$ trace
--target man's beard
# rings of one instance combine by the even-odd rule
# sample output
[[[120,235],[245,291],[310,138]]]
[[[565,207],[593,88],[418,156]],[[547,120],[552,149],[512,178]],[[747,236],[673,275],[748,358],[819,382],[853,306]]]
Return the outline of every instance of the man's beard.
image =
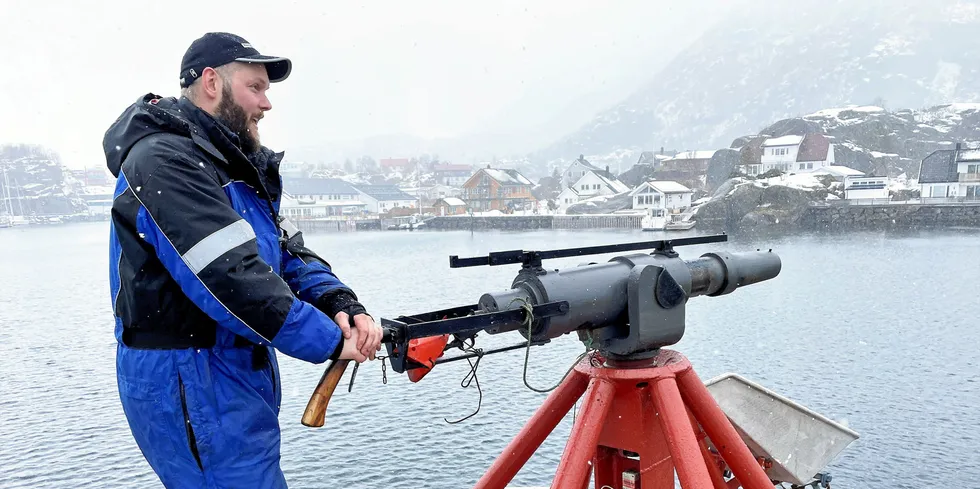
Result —
[[[223,123],[234,133],[238,136],[241,142],[243,152],[247,155],[257,152],[261,147],[258,134],[254,134],[249,131],[248,125],[251,118],[242,107],[234,102],[229,84],[224,84],[222,90],[222,98],[216,110],[218,119]]]

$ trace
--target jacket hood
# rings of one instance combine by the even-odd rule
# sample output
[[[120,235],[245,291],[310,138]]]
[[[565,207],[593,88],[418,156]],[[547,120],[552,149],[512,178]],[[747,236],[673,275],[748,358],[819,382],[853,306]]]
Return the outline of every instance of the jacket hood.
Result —
[[[114,176],[118,177],[123,162],[134,145],[142,139],[155,133],[166,132],[190,136],[192,132],[191,124],[185,114],[182,113],[177,98],[164,98],[150,93],[143,96],[133,104],[126,108],[106,132],[103,141],[103,146],[108,168]]]

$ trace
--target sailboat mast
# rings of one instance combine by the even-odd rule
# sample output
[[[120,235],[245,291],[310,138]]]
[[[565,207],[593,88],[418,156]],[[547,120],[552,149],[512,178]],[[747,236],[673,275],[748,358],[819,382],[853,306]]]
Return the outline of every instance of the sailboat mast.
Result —
[[[7,176],[6,167],[2,167],[3,172],[4,186],[4,204],[7,211],[8,215],[13,215],[13,211],[12,204],[10,201],[11,198],[10,193],[9,181]]]

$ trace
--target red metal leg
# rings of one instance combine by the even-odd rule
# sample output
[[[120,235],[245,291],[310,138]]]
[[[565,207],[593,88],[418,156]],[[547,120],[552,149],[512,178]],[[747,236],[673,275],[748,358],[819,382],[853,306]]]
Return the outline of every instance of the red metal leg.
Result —
[[[677,374],[677,381],[681,394],[697,420],[734,474],[742,483],[745,489],[772,489],[773,485],[733,427],[710,393],[691,368]]]
[[[604,424],[616,390],[616,384],[603,379],[593,378],[587,390],[582,410],[574,424],[553,481],[551,487],[558,489],[579,489],[591,473],[590,461],[595,457],[600,434]]]
[[[690,422],[677,385],[673,378],[667,377],[652,385],[652,392],[665,438],[672,457],[677,475],[683,489],[707,489],[711,487],[711,482],[704,459],[699,449],[697,440]]]
[[[698,443],[708,471],[714,489],[729,489],[721,470],[714,461],[714,456],[709,450],[706,441],[703,439]]]
[[[532,455],[582,395],[588,385],[589,376],[577,370],[573,370],[565,380],[551,393],[518,434],[504,450],[474,487],[481,489],[504,489]]]
[[[687,416],[697,439],[699,447],[713,485],[714,489],[729,489],[723,474],[723,467],[719,462],[717,456],[710,451],[707,440],[707,436],[701,428],[690,409],[686,407]]]

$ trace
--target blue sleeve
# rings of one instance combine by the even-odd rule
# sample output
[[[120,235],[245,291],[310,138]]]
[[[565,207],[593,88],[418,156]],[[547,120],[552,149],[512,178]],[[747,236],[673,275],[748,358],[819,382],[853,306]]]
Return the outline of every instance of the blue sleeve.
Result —
[[[289,239],[282,256],[282,272],[283,278],[299,299],[310,303],[314,303],[327,292],[339,289],[351,290],[334,273],[329,264],[304,246],[301,233],[297,233]]]
[[[341,330],[330,318],[312,305],[296,297],[287,285],[260,256],[254,232],[250,224],[235,212],[218,182],[209,174],[193,163],[169,160],[154,169],[152,175],[126,175],[140,205],[135,224],[142,239],[151,246],[156,256],[189,299],[223,327],[256,343],[273,346],[287,355],[313,363],[323,363],[333,354],[341,339]]]

